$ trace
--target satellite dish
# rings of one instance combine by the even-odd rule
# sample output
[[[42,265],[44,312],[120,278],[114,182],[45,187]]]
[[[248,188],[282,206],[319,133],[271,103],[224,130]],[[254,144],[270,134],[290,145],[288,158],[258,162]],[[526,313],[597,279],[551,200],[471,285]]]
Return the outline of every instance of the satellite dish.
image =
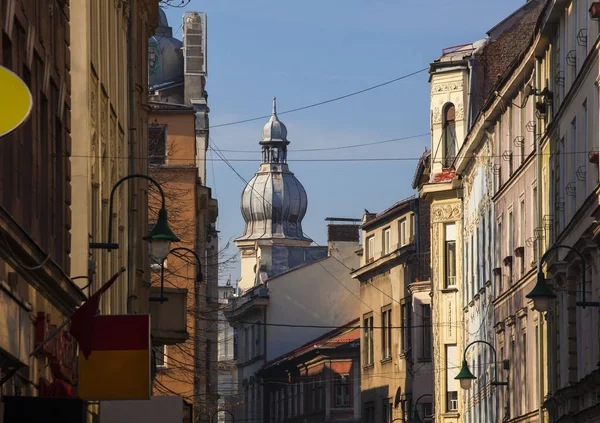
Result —
[[[401,387],[398,387],[395,395],[394,406],[395,409],[397,409],[399,404],[401,401]]]

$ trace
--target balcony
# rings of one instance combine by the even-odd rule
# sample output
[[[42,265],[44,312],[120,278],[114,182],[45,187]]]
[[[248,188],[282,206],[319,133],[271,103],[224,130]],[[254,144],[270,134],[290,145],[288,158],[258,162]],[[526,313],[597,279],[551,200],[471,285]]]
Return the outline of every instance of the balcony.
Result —
[[[152,345],[174,345],[186,341],[189,337],[187,330],[187,300],[188,290],[179,288],[164,288],[163,296],[169,299],[163,303],[157,302],[150,302]],[[156,297],[160,296],[160,287],[152,287],[150,290],[150,296]]]

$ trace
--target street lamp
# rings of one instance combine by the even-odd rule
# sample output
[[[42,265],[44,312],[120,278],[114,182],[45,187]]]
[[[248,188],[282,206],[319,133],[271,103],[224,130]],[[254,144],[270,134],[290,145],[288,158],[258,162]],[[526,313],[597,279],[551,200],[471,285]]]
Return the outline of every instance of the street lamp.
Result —
[[[497,356],[495,348],[489,343],[485,341],[481,340],[477,340],[472,342],[465,348],[463,356],[463,360],[461,369],[459,373],[455,378],[455,380],[459,380],[462,389],[467,390],[471,388],[472,380],[477,379],[470,370],[466,359],[466,355],[468,348],[477,343],[482,343],[490,347],[494,355],[495,366],[494,371],[494,378],[495,380],[490,383],[493,386],[506,386],[509,384],[506,382],[498,381],[497,372],[498,365],[497,360]]]
[[[210,419],[210,422],[212,423],[214,418],[219,412],[223,412],[227,413],[231,416],[232,420],[232,422],[235,422],[235,417],[231,411],[224,409],[219,409],[213,413]]]
[[[202,268],[201,260],[200,259],[196,252],[191,249],[184,247],[178,247],[168,251],[161,263],[161,276],[160,297],[150,297],[148,301],[157,301],[162,303],[169,300],[163,296],[164,288],[164,261],[168,255],[177,251],[185,251],[190,253],[194,256],[198,263],[198,271],[195,278],[195,283],[198,284],[203,281]]]
[[[530,293],[525,297],[533,300],[533,309],[543,313],[549,310],[549,300],[556,298],[556,296],[553,292],[551,287],[546,283],[546,279],[543,271],[539,271],[536,284]],[[586,275],[585,274],[586,264],[584,256],[577,250],[572,247],[565,245],[556,245],[547,250],[541,258],[540,263],[545,262],[550,252],[562,248],[572,251],[578,255],[581,261],[582,301],[577,301],[576,305],[584,308],[588,306],[595,307],[600,307],[600,302],[592,301],[586,301],[585,279]]]
[[[430,394],[422,394],[416,401],[414,405],[414,407],[413,416],[408,423],[422,423],[422,421],[419,416],[418,413],[417,407],[421,399],[428,396],[431,397],[433,396]]]
[[[156,223],[148,235],[142,239],[150,241],[150,254],[160,262],[164,261],[169,251],[171,242],[177,242],[181,240],[173,233],[168,224],[167,212],[165,206],[165,196],[161,186],[156,180],[146,175],[140,174],[132,174],[119,179],[110,191],[109,206],[108,241],[104,243],[89,243],[91,249],[105,249],[109,251],[120,248],[118,244],[112,242],[113,210],[113,201],[116,188],[126,180],[134,178],[142,178],[147,180],[154,184],[159,190],[162,200],[161,208],[158,214],[158,218]]]

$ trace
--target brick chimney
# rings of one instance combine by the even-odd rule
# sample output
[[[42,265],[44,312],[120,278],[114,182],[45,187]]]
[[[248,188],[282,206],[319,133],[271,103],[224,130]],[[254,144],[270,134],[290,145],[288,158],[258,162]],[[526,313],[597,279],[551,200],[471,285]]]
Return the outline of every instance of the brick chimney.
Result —
[[[328,249],[329,255],[334,255],[339,259],[343,261],[354,261],[356,257],[356,251],[359,245],[361,225],[359,219],[337,218],[327,218],[328,223],[327,228],[327,233]]]

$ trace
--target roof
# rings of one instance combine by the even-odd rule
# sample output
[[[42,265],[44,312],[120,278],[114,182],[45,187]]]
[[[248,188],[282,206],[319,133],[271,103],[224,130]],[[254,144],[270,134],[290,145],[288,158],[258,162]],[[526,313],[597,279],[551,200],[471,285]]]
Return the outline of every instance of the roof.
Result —
[[[362,228],[364,229],[374,224],[379,222],[392,215],[404,209],[410,205],[412,201],[416,199],[415,195],[411,195],[411,196],[397,202],[387,209],[381,212],[370,219],[364,223],[363,222]]]
[[[515,63],[519,61],[523,54],[534,39],[534,30],[546,0],[531,0],[524,5],[489,31],[490,39],[481,50],[475,53],[478,85],[475,91],[477,95],[476,102],[481,106],[477,109],[484,109],[494,96],[495,89],[502,81],[503,77],[510,73]],[[475,115],[480,111],[475,109]]]
[[[424,174],[426,169],[429,165],[431,155],[431,151],[426,149],[420,158],[416,168],[414,178],[413,176],[412,188],[415,189],[419,187],[422,178]]]
[[[285,361],[291,360],[312,351],[319,349],[331,349],[343,346],[359,340],[360,338],[360,326],[358,326],[359,320],[358,318],[346,324],[330,331],[292,351],[265,363],[263,369],[278,365]]]
[[[171,103],[152,101],[150,101],[149,104],[153,112],[167,111],[174,112],[181,112],[185,113],[187,112],[196,113],[193,107],[186,105]]]

